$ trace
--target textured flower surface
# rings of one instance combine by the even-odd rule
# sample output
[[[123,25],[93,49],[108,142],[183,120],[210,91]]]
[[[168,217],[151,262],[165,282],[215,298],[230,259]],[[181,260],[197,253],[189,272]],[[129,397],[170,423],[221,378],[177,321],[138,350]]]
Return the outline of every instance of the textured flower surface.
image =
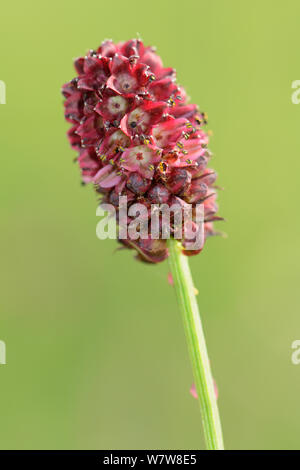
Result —
[[[217,214],[215,181],[216,173],[206,167],[211,155],[208,149],[208,135],[203,129],[207,118],[205,113],[200,112],[195,104],[188,104],[185,90],[177,84],[175,70],[164,67],[160,58],[152,47],[145,47],[141,41],[136,39],[116,44],[111,41],[106,41],[96,50],[92,50],[85,56],[75,60],[75,68],[78,76],[64,85],[62,91],[65,98],[65,119],[73,125],[67,133],[72,147],[78,151],[78,160],[81,171],[83,183],[92,183],[104,202],[111,203],[118,209],[118,196],[127,196],[130,205],[138,201],[148,207],[152,204],[193,204],[203,203],[204,209],[204,228],[205,240],[209,235],[214,235],[213,222],[220,219]],[[139,259],[153,263],[163,261],[168,255],[165,239],[152,239],[149,227],[149,237],[145,239],[131,240],[120,240],[124,245],[137,250]],[[190,252],[186,241],[183,237],[182,243],[186,255],[198,254],[204,246]]]

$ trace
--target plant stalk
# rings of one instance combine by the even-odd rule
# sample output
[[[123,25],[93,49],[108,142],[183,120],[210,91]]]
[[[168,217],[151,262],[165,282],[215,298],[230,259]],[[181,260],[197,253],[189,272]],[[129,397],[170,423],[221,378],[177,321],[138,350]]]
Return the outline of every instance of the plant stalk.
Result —
[[[188,257],[182,254],[182,248],[178,241],[172,239],[168,240],[169,256],[169,261],[173,278],[178,301],[181,309],[188,346],[201,413],[207,450],[224,450],[223,438],[220,419],[214,387],[202,324],[195,295],[195,290],[188,261]]]

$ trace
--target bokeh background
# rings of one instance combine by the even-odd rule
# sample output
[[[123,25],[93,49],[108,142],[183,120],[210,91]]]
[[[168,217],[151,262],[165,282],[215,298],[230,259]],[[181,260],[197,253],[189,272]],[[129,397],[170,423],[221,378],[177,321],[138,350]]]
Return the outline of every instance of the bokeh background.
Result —
[[[212,164],[219,174],[219,184],[226,189],[219,197],[221,211],[227,222],[218,225],[229,237],[210,239],[201,255],[191,259],[213,370],[219,389],[219,401],[226,446],[230,449],[300,449],[300,367],[291,363],[291,342],[300,337],[299,239],[300,105],[291,104],[292,81],[300,78],[299,1],[216,1],[191,0],[187,2],[154,0],[147,2],[53,0],[49,2],[29,1],[2,3],[0,40],[1,56],[0,78],[7,85],[7,104],[0,106],[1,140],[1,256],[0,337],[7,345],[7,365],[0,365],[0,447],[7,449],[196,449],[204,446],[197,402],[188,392],[193,380],[180,316],[172,287],[167,282],[168,265],[147,266],[135,261],[132,252],[115,252],[116,242],[96,239],[96,199],[91,187],[81,187],[78,168],[71,163],[74,156],[65,137],[68,126],[64,121],[60,86],[74,76],[72,59],[109,38],[119,41],[140,35],[146,44],[155,44],[166,65],[177,68],[179,82],[185,86],[192,100],[209,114],[209,128],[215,132],[210,145],[215,155]]]

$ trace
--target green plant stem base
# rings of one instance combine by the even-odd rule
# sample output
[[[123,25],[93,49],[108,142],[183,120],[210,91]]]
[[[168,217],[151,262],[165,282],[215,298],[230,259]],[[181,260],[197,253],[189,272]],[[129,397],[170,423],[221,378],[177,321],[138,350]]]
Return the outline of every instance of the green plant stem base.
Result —
[[[182,254],[182,249],[180,243],[173,239],[168,240],[169,256],[169,261],[173,278],[178,301],[181,309],[189,351],[202,418],[206,445],[209,450],[223,450],[224,448],[221,425],[214,387],[204,335],[197,303],[195,295],[195,290],[189,266],[188,257]]]

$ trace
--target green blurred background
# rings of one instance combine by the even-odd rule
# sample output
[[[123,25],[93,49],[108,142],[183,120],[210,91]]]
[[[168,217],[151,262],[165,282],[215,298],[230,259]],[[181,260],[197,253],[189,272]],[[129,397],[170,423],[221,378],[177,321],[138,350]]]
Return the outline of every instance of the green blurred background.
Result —
[[[0,337],[7,345],[7,365],[0,365],[0,446],[4,449],[196,449],[204,445],[197,401],[188,393],[193,380],[180,316],[172,287],[166,281],[168,265],[147,266],[135,261],[132,252],[115,252],[116,242],[96,239],[96,199],[91,187],[81,187],[78,168],[71,163],[74,156],[65,136],[68,125],[64,121],[60,86],[74,76],[72,59],[99,45],[104,38],[112,38],[117,41],[140,35],[146,44],[155,44],[166,65],[177,68],[179,82],[185,86],[192,100],[208,112],[210,129],[215,133],[210,144],[215,156],[212,164],[219,174],[219,184],[225,188],[219,198],[221,211],[227,223],[218,225],[229,237],[210,239],[201,255],[191,259],[213,370],[219,389],[219,401],[226,446],[230,449],[300,449],[300,367],[291,363],[291,342],[300,337],[299,236],[300,107],[291,103],[292,81],[300,78],[299,46],[300,42],[299,24],[300,6],[298,1],[274,2],[270,0],[248,2],[191,0],[187,2],[153,0],[149,2],[59,1],[43,2],[28,0],[1,4],[1,55],[0,79],[7,85],[7,104],[0,106],[1,138],[1,306]]]

